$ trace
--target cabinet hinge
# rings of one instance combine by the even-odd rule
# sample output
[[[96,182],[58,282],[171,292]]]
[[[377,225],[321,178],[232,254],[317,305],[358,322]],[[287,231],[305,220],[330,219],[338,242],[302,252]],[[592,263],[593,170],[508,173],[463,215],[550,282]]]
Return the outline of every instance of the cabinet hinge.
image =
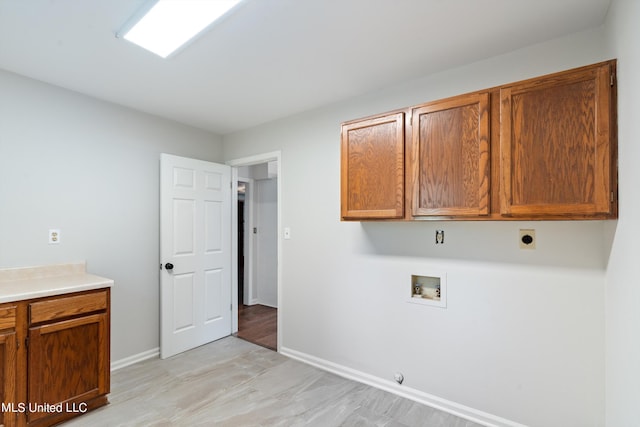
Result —
[[[613,73],[611,73],[610,78],[610,86],[612,86],[613,88],[615,81],[615,74]]]
[[[615,199],[614,198],[614,193],[613,190],[610,194],[610,201],[613,203]]]
[[[27,347],[28,349],[29,343],[29,338],[28,335],[25,339],[25,347]]]
[[[19,349],[20,347],[20,342],[16,337],[16,348]]]

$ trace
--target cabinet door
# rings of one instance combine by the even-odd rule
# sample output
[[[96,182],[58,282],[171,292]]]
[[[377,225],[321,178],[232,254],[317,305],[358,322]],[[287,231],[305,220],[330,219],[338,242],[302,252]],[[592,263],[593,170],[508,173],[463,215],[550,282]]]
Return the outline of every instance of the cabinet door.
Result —
[[[404,214],[404,113],[397,113],[342,125],[341,144],[341,215],[343,219],[392,218],[402,218]]]
[[[86,401],[109,392],[109,356],[108,317],[105,312],[29,328],[28,366],[28,401],[32,403],[48,403],[52,405],[62,403],[63,415],[54,412],[38,411],[28,413],[28,422],[40,421],[47,417],[60,419],[65,413],[78,412],[86,408]]]
[[[489,95],[485,93],[476,93],[426,104],[413,110],[412,119],[411,180],[413,201],[412,216],[472,216],[487,215],[489,211],[489,189],[490,167],[489,134]]]
[[[612,136],[612,90],[611,63],[606,63],[528,81],[501,88],[501,121],[500,140],[501,162],[501,214],[513,216],[523,215],[540,216],[564,215],[571,216],[606,214],[613,214],[612,153],[614,144]]]
[[[15,426],[16,416],[20,409],[19,402],[16,402],[16,382],[17,368],[16,364],[17,360],[16,335],[14,331],[0,333],[0,402],[2,402],[3,409],[0,413],[0,424],[5,427]]]

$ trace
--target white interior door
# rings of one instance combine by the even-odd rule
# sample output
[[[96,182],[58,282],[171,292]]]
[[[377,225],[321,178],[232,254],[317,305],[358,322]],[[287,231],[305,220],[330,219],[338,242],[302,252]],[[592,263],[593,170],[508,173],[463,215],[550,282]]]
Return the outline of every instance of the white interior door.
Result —
[[[161,358],[165,358],[231,334],[231,170],[229,166],[165,154],[161,154],[161,174],[160,215],[161,239],[160,243],[161,279],[161,329],[160,352]]]

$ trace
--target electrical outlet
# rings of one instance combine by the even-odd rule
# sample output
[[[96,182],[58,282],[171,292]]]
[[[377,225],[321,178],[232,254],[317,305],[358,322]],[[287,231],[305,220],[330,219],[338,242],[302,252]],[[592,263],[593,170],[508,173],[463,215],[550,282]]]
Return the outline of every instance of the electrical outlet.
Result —
[[[533,229],[519,229],[519,244],[521,249],[535,249],[536,245],[535,230]]]
[[[60,230],[58,229],[49,229],[49,233],[48,242],[50,244],[59,244],[60,242]]]

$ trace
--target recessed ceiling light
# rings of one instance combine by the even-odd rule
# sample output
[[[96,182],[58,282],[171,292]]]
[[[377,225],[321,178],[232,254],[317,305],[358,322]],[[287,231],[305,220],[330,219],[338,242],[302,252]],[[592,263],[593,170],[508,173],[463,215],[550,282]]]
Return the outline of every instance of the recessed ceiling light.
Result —
[[[165,58],[197,35],[241,1],[242,0],[158,0],[138,22],[122,35],[123,38],[138,45],[143,48]]]

